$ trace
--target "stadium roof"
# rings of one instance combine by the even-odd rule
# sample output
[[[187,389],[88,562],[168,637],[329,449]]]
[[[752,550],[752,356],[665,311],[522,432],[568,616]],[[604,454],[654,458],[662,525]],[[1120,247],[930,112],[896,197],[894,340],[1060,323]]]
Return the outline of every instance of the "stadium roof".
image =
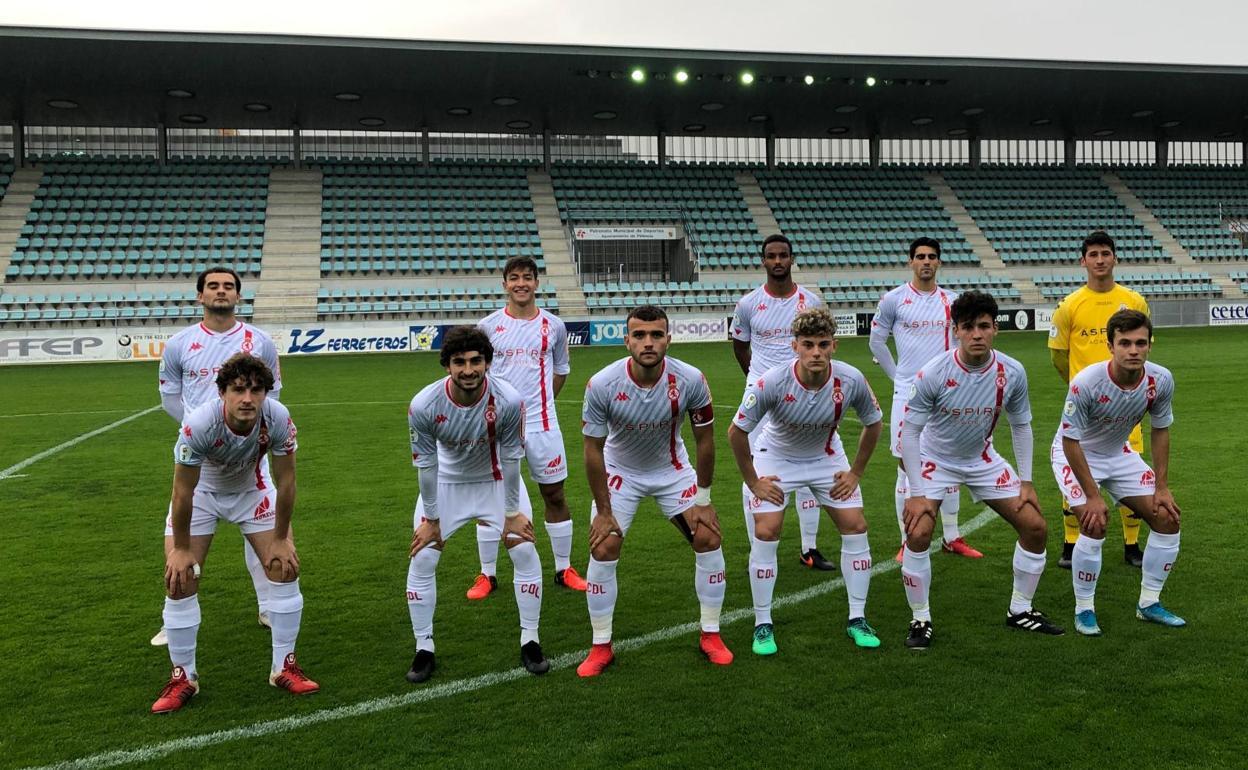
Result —
[[[20,120],[29,125],[137,126],[262,128],[430,130],[435,131],[638,135],[699,133],[704,135],[818,137],[1075,139],[1240,141],[1248,137],[1248,68],[1006,60],[803,55],[223,34],[0,28],[0,120]],[[692,77],[681,85],[671,75],[683,67]],[[749,71],[756,78],[752,85],[741,85],[740,73]],[[635,68],[647,74],[640,84],[629,78]]]

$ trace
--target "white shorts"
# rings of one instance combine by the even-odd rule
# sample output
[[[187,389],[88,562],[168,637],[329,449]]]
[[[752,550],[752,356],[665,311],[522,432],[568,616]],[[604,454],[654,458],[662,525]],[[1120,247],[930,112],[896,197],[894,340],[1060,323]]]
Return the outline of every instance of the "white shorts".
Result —
[[[1101,489],[1109,493],[1115,504],[1124,498],[1152,496],[1155,492],[1155,473],[1136,451],[1112,455],[1104,455],[1085,452],[1085,456],[1094,480]],[[1066,502],[1071,507],[1080,506],[1086,503],[1084,491],[1075,478],[1060,444],[1051,445],[1051,462],[1054,474]]]
[[[924,487],[915,491],[930,499],[941,500],[945,498],[949,489],[963,485],[967,487],[974,501],[1011,498],[1020,495],[1021,481],[1015,469],[992,448],[987,462],[979,458],[963,463],[939,461],[924,455],[920,474]]]
[[[526,430],[525,441],[525,449],[530,479],[538,484],[550,484],[565,480],[568,476],[566,452],[561,432],[557,424],[553,424],[550,431],[535,430],[531,433]]]
[[[692,468],[649,476],[644,478],[607,466],[607,473],[612,512],[621,528],[621,536],[626,536],[641,501],[646,497],[654,497],[663,515],[670,520],[693,506],[697,484],[696,473]],[[591,507],[591,521],[597,515],[596,502]]]
[[[792,493],[799,490],[807,490],[817,505],[840,509],[859,509],[864,506],[860,487],[856,487],[850,497],[843,500],[833,499],[831,492],[835,472],[849,471],[850,467],[842,452],[824,459],[811,462],[801,462],[756,455],[754,459],[757,476],[778,476],[777,484],[784,494],[784,502],[778,505],[751,495],[746,507],[750,514],[768,513],[785,510]]]
[[[272,530],[275,525],[276,503],[276,491],[270,483],[265,490],[253,489],[238,493],[220,493],[205,491],[197,487],[193,492],[190,536],[214,535],[219,520],[238,524],[242,532],[246,534]],[[165,529],[165,536],[173,536],[171,523],[172,503],[170,503]]]
[[[889,417],[889,423],[890,433],[888,438],[890,451],[894,457],[901,459],[901,437],[902,421],[905,411],[912,383],[909,379],[905,381],[895,381]]]
[[[440,482],[438,486],[438,501],[440,532],[442,539],[446,540],[466,523],[476,520],[494,529],[501,535],[505,518],[504,505],[504,482],[491,480],[486,482],[462,483]],[[418,495],[413,518],[413,530],[424,521],[424,509],[423,502]],[[521,484],[520,511],[531,519],[531,506]]]

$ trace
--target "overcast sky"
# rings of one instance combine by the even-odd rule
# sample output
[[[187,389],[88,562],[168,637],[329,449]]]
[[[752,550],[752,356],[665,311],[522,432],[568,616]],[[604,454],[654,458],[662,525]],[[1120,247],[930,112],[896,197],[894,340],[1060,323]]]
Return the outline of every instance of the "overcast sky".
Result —
[[[0,1],[0,25],[152,30],[301,34],[418,39],[838,54],[912,55],[1172,63],[1248,66],[1248,2],[1225,0],[861,0],[849,4],[832,0],[613,0],[359,0],[322,4],[303,0],[214,0],[210,2],[62,0],[26,2]]]

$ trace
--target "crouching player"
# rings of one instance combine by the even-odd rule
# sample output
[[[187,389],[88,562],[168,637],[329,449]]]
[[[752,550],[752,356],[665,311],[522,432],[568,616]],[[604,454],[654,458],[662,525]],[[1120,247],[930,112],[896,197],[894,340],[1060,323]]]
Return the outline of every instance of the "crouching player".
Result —
[[[770,608],[778,569],[777,554],[785,507],[791,492],[807,489],[834,521],[842,537],[840,565],[849,598],[848,634],[858,647],[877,648],[881,642],[864,617],[872,565],[859,483],[882,431],[882,412],[863,374],[854,367],[831,359],[836,347],[834,319],[825,308],[800,311],[792,323],[794,361],[771,368],[749,385],[727,436],[743,478],[752,493],[745,512],[755,520],[749,570],[755,613],[755,627],[752,650],[761,656],[777,653]],[[838,429],[846,407],[854,409],[863,428],[852,468],[847,460]],[[751,458],[750,432],[765,419],[766,425],[755,442]]]
[[[906,646],[916,650],[929,647],[933,633],[929,603],[931,568],[928,550],[939,504],[948,486],[963,485],[1012,525],[1019,534],[1013,557],[1013,586],[1006,623],[1007,627],[1057,636],[1064,632],[1031,605],[1044,568],[1047,530],[1032,482],[1032,432],[1026,373],[1020,362],[993,349],[998,305],[986,292],[970,291],[959,296],[950,307],[958,345],[954,350],[931,359],[916,375],[902,428],[901,447],[911,492],[904,509],[906,540],[901,571],[905,590],[913,615]],[[1017,472],[997,453],[992,443],[993,432],[1003,410],[1010,424]]]
[[[167,596],[163,617],[173,669],[170,680],[150,709],[154,714],[180,710],[199,690],[195,653],[201,616],[198,593],[201,571],[219,520],[236,523],[260,557],[269,583],[268,611],[272,626],[272,662],[269,684],[297,694],[315,693],[320,686],[302,673],[294,653],[304,603],[299,584],[299,561],[290,531],[296,491],[295,461],[296,429],[285,406],[265,396],[274,386],[274,374],[263,361],[244,352],[225,360],[216,378],[219,396],[186,414],[174,450],[175,467],[172,498],[165,533],[165,580]],[[263,459],[271,453],[272,480],[263,469]]]
[[[1075,627],[1081,635],[1100,636],[1093,600],[1102,563],[1102,554],[1108,510],[1100,492],[1102,487],[1118,502],[1146,521],[1151,530],[1143,556],[1141,588],[1136,611],[1137,618],[1172,627],[1185,626],[1185,621],[1162,607],[1158,597],[1178,555],[1180,538],[1180,510],[1168,488],[1169,428],[1173,421],[1171,405],[1175,382],[1170,371],[1147,360],[1151,345],[1153,326],[1146,314],[1125,308],[1114,313],[1107,322],[1106,335],[1111,358],[1106,364],[1087,367],[1071,380],[1060,426],[1051,448],[1052,468],[1068,504],[1079,520],[1080,532],[1072,554],[1072,577],[1076,604]],[[1147,413],[1151,419],[1151,444],[1155,470],[1130,446],[1129,437]]]

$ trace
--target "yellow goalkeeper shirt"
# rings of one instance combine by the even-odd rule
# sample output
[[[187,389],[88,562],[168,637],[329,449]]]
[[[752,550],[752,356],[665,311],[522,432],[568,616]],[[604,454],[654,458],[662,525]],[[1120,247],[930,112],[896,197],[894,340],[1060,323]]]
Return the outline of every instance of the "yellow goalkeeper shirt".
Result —
[[[1140,294],[1116,283],[1108,292],[1096,292],[1085,286],[1078,289],[1062,300],[1054,313],[1048,343],[1050,349],[1069,351],[1069,377],[1072,378],[1089,365],[1110,359],[1110,354],[1106,340],[1106,325],[1111,315],[1121,309],[1134,309],[1149,315],[1149,306]]]

